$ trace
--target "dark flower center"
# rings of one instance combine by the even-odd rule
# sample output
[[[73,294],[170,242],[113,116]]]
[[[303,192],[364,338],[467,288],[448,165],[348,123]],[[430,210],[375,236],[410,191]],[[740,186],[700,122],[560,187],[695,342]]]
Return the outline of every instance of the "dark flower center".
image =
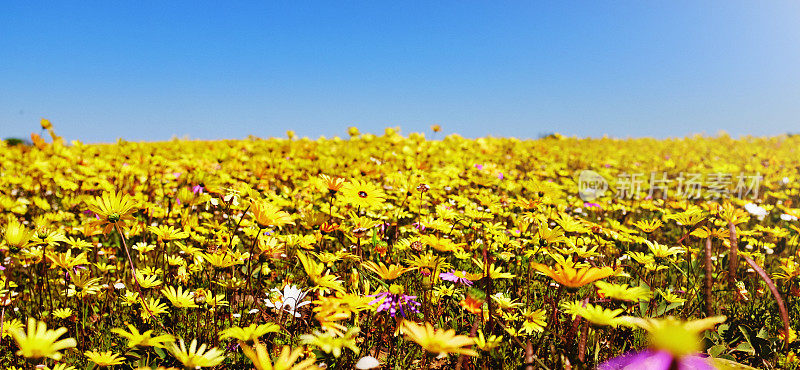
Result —
[[[365,198],[369,195],[364,191],[359,191],[358,194],[361,198]]]

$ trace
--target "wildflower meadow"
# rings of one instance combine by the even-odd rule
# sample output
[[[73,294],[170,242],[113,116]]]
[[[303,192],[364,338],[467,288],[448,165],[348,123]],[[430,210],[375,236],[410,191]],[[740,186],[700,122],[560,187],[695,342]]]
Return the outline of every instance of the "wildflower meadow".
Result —
[[[308,139],[289,132],[285,138],[208,141],[190,140],[88,144],[64,141],[49,121],[41,120],[42,131],[32,134],[32,143],[0,143],[0,363],[4,369],[354,369],[797,369],[800,281],[800,151],[800,136],[732,138],[724,134],[673,139],[577,139],[554,134],[537,139],[444,136],[436,125],[429,132],[405,134],[393,127],[376,136],[351,127],[343,137]]]

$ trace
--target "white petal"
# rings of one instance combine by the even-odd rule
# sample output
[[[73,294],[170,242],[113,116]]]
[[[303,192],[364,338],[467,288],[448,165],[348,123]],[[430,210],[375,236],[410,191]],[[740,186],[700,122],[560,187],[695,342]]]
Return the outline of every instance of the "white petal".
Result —
[[[356,370],[357,369],[372,369],[380,366],[380,365],[379,361],[375,358],[371,356],[366,356],[359,359],[359,360],[355,365]]]

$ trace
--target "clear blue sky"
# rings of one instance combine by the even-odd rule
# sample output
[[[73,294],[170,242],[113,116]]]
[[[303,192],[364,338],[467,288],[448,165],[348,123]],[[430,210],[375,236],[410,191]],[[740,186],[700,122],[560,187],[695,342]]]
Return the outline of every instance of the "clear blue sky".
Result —
[[[550,131],[572,136],[667,137],[725,130],[733,135],[771,135],[800,131],[800,2],[794,1],[456,1],[452,2],[372,1],[257,1],[102,1],[0,1],[0,137],[27,136],[38,129],[39,118],[48,117],[65,138],[104,143],[120,137],[130,140],[167,140],[174,136],[205,139],[282,136],[288,128],[303,136],[346,136],[346,126],[355,125],[364,131],[380,133],[386,126],[401,126],[404,133],[426,131],[431,124],[441,124],[444,132],[473,137],[486,135],[532,137]]]

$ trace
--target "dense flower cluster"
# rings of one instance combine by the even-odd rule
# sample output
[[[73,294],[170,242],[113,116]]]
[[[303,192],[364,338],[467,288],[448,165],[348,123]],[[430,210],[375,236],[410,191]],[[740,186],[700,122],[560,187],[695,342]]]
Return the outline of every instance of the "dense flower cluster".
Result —
[[[52,123],[41,122],[51,139],[33,134],[33,145],[0,143],[0,362],[7,368],[84,368],[88,366],[131,368],[204,368],[311,369],[328,366],[339,368],[569,368],[627,368],[650,363],[665,369],[696,364],[708,368],[738,363],[777,368],[796,368],[797,299],[800,295],[800,185],[799,136],[734,139],[726,136],[660,140],[575,139],[554,135],[540,139],[440,137],[433,141],[418,133],[403,136],[394,128],[379,136],[350,129],[348,138],[282,138],[227,141],[175,141],[155,143],[69,144],[55,134]],[[585,191],[580,174],[587,168],[608,181],[603,191]],[[694,197],[681,197],[666,186],[685,186],[696,173],[709,181],[692,189]],[[758,174],[759,186],[739,197],[737,174]],[[640,184],[632,181],[635,173],[645,173]]]

